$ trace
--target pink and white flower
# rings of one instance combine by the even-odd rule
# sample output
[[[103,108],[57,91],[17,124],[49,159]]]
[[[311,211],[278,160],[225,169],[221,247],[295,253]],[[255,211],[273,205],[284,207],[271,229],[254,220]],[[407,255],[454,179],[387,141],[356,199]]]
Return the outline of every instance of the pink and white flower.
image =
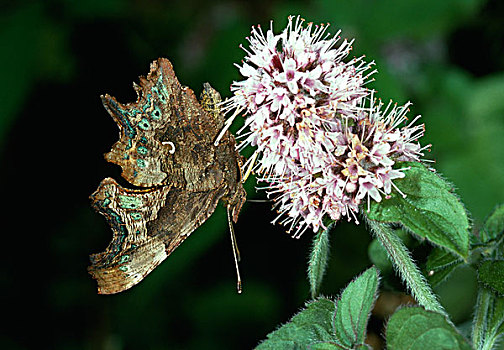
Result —
[[[419,145],[418,140],[424,133],[424,125],[412,126],[418,118],[405,125],[409,103],[403,106],[377,103],[365,85],[373,71],[368,72],[373,63],[366,63],[361,56],[344,62],[351,49],[352,41],[343,40],[337,48],[340,37],[331,37],[326,32],[327,26],[305,25],[301,17],[290,17],[286,28],[281,34],[274,34],[272,27],[264,34],[259,26],[253,27],[245,60],[239,68],[244,80],[231,84],[232,97],[224,102],[224,112],[234,111],[227,125],[242,111],[247,115],[244,128],[250,129],[239,146],[256,145],[257,162],[252,168],[260,175],[259,180],[269,183],[266,189],[269,196],[275,196],[275,206],[280,214],[276,220],[288,226],[297,238],[307,229],[325,228],[323,217],[335,220],[345,217],[358,223],[357,215],[361,201],[380,201],[389,196],[394,186],[393,180],[404,177],[403,169],[392,169],[396,161],[420,161],[426,148]]]

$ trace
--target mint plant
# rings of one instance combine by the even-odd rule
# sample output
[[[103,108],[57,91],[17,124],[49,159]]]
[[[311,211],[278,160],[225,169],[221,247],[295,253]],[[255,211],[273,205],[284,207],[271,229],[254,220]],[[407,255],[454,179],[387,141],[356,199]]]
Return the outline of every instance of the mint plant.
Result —
[[[287,323],[268,335],[258,349],[365,349],[366,327],[371,310],[378,294],[378,268],[372,267],[350,283],[338,298],[317,298],[330,254],[330,237],[340,219],[365,223],[396,271],[419,306],[399,308],[389,319],[385,334],[388,349],[493,349],[504,331],[504,246],[504,206],[498,206],[480,230],[471,226],[470,216],[451,184],[433,169],[423,153],[432,146],[419,143],[426,126],[417,123],[420,117],[408,117],[410,102],[401,106],[391,103],[382,103],[366,85],[376,71],[371,69],[374,64],[361,57],[346,60],[354,42],[327,34],[327,25],[307,24],[299,17],[289,17],[287,26],[280,34],[275,34],[272,27],[264,33],[260,27],[253,27],[244,61],[238,67],[244,79],[232,84],[231,89],[234,95],[223,103],[223,111],[231,114],[224,131],[241,112],[246,117],[245,126],[238,132],[244,139],[239,147],[256,146],[256,150],[245,166],[255,172],[279,214],[276,220],[287,227],[296,239],[311,230],[314,236],[307,269],[312,301]],[[471,339],[464,338],[452,322],[431,287],[445,281],[454,269],[464,264],[478,271],[479,293],[475,308]],[[434,248],[429,257],[423,274],[396,232],[397,227],[403,229],[416,239],[430,243]]]

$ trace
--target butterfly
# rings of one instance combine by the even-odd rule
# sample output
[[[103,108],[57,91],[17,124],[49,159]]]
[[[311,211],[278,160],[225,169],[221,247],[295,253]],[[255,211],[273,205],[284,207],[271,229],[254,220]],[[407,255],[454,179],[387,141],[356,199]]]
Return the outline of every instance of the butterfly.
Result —
[[[220,94],[206,82],[199,102],[191,89],[180,84],[168,59],[161,58],[151,63],[148,77],[139,77],[139,84],[132,84],[138,96],[136,102],[123,104],[107,94],[101,97],[103,104],[120,129],[120,138],[105,155],[106,160],[122,167],[122,177],[135,187],[125,188],[112,178],[105,178],[90,197],[93,208],[105,218],[112,230],[113,237],[105,251],[90,256],[91,264],[87,270],[98,283],[98,294],[112,294],[127,290],[141,281],[164,260],[198,227],[210,217],[221,199],[227,206],[228,220],[236,221],[247,196],[242,184],[242,158],[236,150],[236,141],[229,131],[218,135],[224,125],[224,117],[219,110]],[[236,260],[235,241],[233,241],[233,251]]]

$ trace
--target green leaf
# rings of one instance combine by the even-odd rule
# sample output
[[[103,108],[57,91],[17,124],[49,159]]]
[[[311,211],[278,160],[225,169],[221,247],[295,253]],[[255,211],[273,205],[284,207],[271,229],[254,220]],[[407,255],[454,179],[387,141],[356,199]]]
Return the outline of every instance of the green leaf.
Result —
[[[497,206],[494,210],[486,220],[484,225],[484,229],[481,233],[481,239],[484,243],[497,238],[504,234],[504,204],[500,204],[502,205]]]
[[[459,266],[464,262],[449,252],[439,248],[434,248],[430,254],[427,260],[426,265],[426,275],[432,287],[434,287],[442,282]]]
[[[306,304],[306,308],[293,317],[289,322],[267,335],[267,339],[260,343],[256,349],[262,350],[273,349],[343,349],[347,350],[354,349],[365,349],[369,348],[364,343],[368,318],[377,295],[378,285],[378,270],[373,267],[364,272],[346,287],[337,303],[325,298],[320,298],[315,301]]]
[[[494,331],[495,337],[503,333],[504,333],[504,297],[494,297],[494,302],[492,316],[490,320],[489,327],[490,331]]]
[[[334,302],[328,299],[321,298],[307,304],[306,308],[293,317],[288,323],[267,335],[267,339],[260,343],[256,350],[279,349],[306,349],[308,345],[318,341],[325,342],[330,341],[334,341],[334,337],[332,327],[332,320],[336,306]]]
[[[390,319],[387,325],[386,333],[387,349],[392,350],[401,350],[405,349],[414,350],[434,349],[439,350],[471,350],[472,348],[466,340],[446,319],[443,315],[431,311],[427,311],[420,307],[407,307],[395,312]]]
[[[363,344],[365,339],[368,319],[377,295],[378,285],[378,270],[373,267],[363,273],[348,285],[342,293],[337,303],[337,308],[333,327],[337,338],[341,344],[350,348]]]
[[[380,243],[377,239],[373,239],[371,243],[369,244],[368,249],[368,255],[370,260],[373,264],[379,268],[382,273],[388,271],[392,269],[392,264],[388,257],[387,251],[385,249]]]
[[[311,294],[312,298],[316,297],[319,291],[326,268],[329,257],[329,232],[333,225],[334,224],[330,224],[327,229],[323,231],[319,231],[315,236],[313,240],[312,248],[309,259],[308,270],[308,277],[310,285]]]
[[[486,288],[491,290],[499,296],[504,296],[504,260],[485,260],[478,266],[478,281]]]
[[[399,162],[395,165],[400,168],[411,167],[404,171],[406,178],[394,180],[394,184],[407,196],[405,198],[395,190],[391,193],[391,198],[378,202],[372,201],[369,212],[365,212],[371,220],[382,222],[389,222],[400,223],[415,234],[428,240],[434,244],[449,250],[465,259],[468,255],[469,243],[469,222],[464,207],[453,192],[452,186],[436,174],[432,172],[420,163],[412,162]]]
[[[340,346],[339,344],[332,342],[318,342],[316,343],[310,344],[308,348],[310,350],[347,350],[348,348]]]
[[[317,342],[319,343],[314,343],[309,345],[308,350],[373,350],[370,346],[366,344],[360,345],[354,348],[350,349],[333,342]]]

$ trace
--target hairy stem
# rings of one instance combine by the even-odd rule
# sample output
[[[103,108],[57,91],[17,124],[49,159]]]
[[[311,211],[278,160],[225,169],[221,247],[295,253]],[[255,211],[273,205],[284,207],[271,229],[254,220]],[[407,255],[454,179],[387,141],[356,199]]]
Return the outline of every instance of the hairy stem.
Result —
[[[314,299],[318,294],[327,265],[329,257],[329,232],[335,224],[334,222],[327,226],[327,230],[320,230],[314,237],[310,254],[308,268],[308,277],[310,284],[311,295]]]
[[[394,267],[401,277],[416,300],[427,310],[435,311],[447,316],[445,311],[435,296],[426,280],[412,259],[408,250],[401,240],[387,224],[377,222],[368,219],[369,226],[378,240],[388,253],[389,258],[392,262]]]
[[[473,323],[472,333],[472,337],[473,347],[476,349],[481,349],[485,338],[485,333],[487,325],[488,311],[491,296],[489,292],[482,288],[480,288],[478,292]]]
[[[498,343],[498,338],[494,331],[489,336],[485,337],[485,338],[481,346],[481,348],[476,348],[477,350],[481,349],[482,350],[493,350],[495,345]]]

